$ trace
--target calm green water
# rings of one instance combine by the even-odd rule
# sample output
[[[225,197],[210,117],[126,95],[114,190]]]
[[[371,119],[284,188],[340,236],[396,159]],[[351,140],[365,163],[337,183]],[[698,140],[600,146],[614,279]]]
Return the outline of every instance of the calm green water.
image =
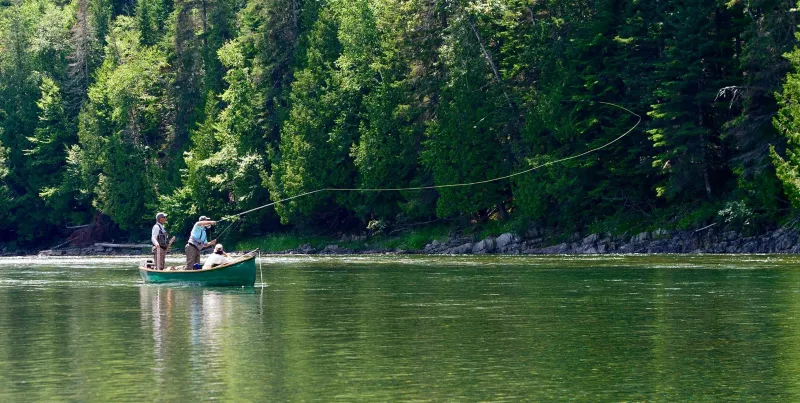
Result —
[[[551,400],[618,401],[749,400],[800,401],[800,258],[782,256],[681,257],[509,258],[264,258],[263,284],[247,289],[181,288],[140,284],[134,259],[0,259],[0,401],[330,401],[540,401]]]

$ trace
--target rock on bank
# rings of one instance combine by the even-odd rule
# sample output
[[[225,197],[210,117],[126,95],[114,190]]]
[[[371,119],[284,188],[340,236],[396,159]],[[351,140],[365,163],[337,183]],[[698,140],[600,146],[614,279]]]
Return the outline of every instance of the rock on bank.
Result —
[[[798,231],[780,229],[762,235],[745,237],[735,232],[691,231],[669,231],[660,229],[655,231],[623,236],[613,236],[609,234],[591,234],[581,237],[574,234],[569,241],[555,244],[543,238],[523,239],[514,234],[508,233],[479,240],[449,239],[443,242],[433,241],[420,252],[430,254],[554,254],[661,253],[722,253],[741,254],[764,253],[800,253]]]

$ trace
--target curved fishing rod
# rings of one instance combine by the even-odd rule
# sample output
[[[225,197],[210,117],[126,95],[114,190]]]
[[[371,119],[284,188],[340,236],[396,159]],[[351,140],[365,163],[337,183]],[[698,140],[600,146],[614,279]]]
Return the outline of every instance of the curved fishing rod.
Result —
[[[579,158],[598,151],[607,147],[617,142],[635,130],[642,121],[642,117],[629,109],[613,103],[601,101],[594,101],[594,102],[615,107],[625,111],[638,118],[637,122],[629,129],[620,136],[601,146],[586,151],[582,153],[548,162],[511,174],[495,178],[473,182],[450,184],[413,187],[395,188],[324,188],[302,193],[276,201],[236,214],[225,217],[218,221],[230,220],[234,217],[238,217],[277,204],[282,203],[306,196],[326,191],[348,191],[371,192],[394,191],[409,191],[474,186],[503,180],[525,174],[541,168],[570,160]]]

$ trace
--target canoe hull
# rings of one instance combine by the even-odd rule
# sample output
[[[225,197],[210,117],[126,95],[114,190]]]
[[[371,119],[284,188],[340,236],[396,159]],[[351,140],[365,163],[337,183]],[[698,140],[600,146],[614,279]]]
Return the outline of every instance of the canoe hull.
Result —
[[[202,286],[254,286],[256,275],[256,269],[255,256],[248,256],[237,260],[230,263],[205,270],[195,270],[187,271],[183,270],[173,271],[166,270],[160,271],[139,267],[139,273],[145,283],[152,284],[172,284]]]

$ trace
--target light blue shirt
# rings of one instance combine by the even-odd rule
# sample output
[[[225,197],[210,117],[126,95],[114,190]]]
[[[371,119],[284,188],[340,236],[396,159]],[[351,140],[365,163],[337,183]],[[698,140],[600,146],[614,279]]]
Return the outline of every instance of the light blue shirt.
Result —
[[[201,242],[203,246],[207,243],[207,239],[206,228],[197,224],[195,224],[192,229],[190,237],[191,236],[195,240]]]

